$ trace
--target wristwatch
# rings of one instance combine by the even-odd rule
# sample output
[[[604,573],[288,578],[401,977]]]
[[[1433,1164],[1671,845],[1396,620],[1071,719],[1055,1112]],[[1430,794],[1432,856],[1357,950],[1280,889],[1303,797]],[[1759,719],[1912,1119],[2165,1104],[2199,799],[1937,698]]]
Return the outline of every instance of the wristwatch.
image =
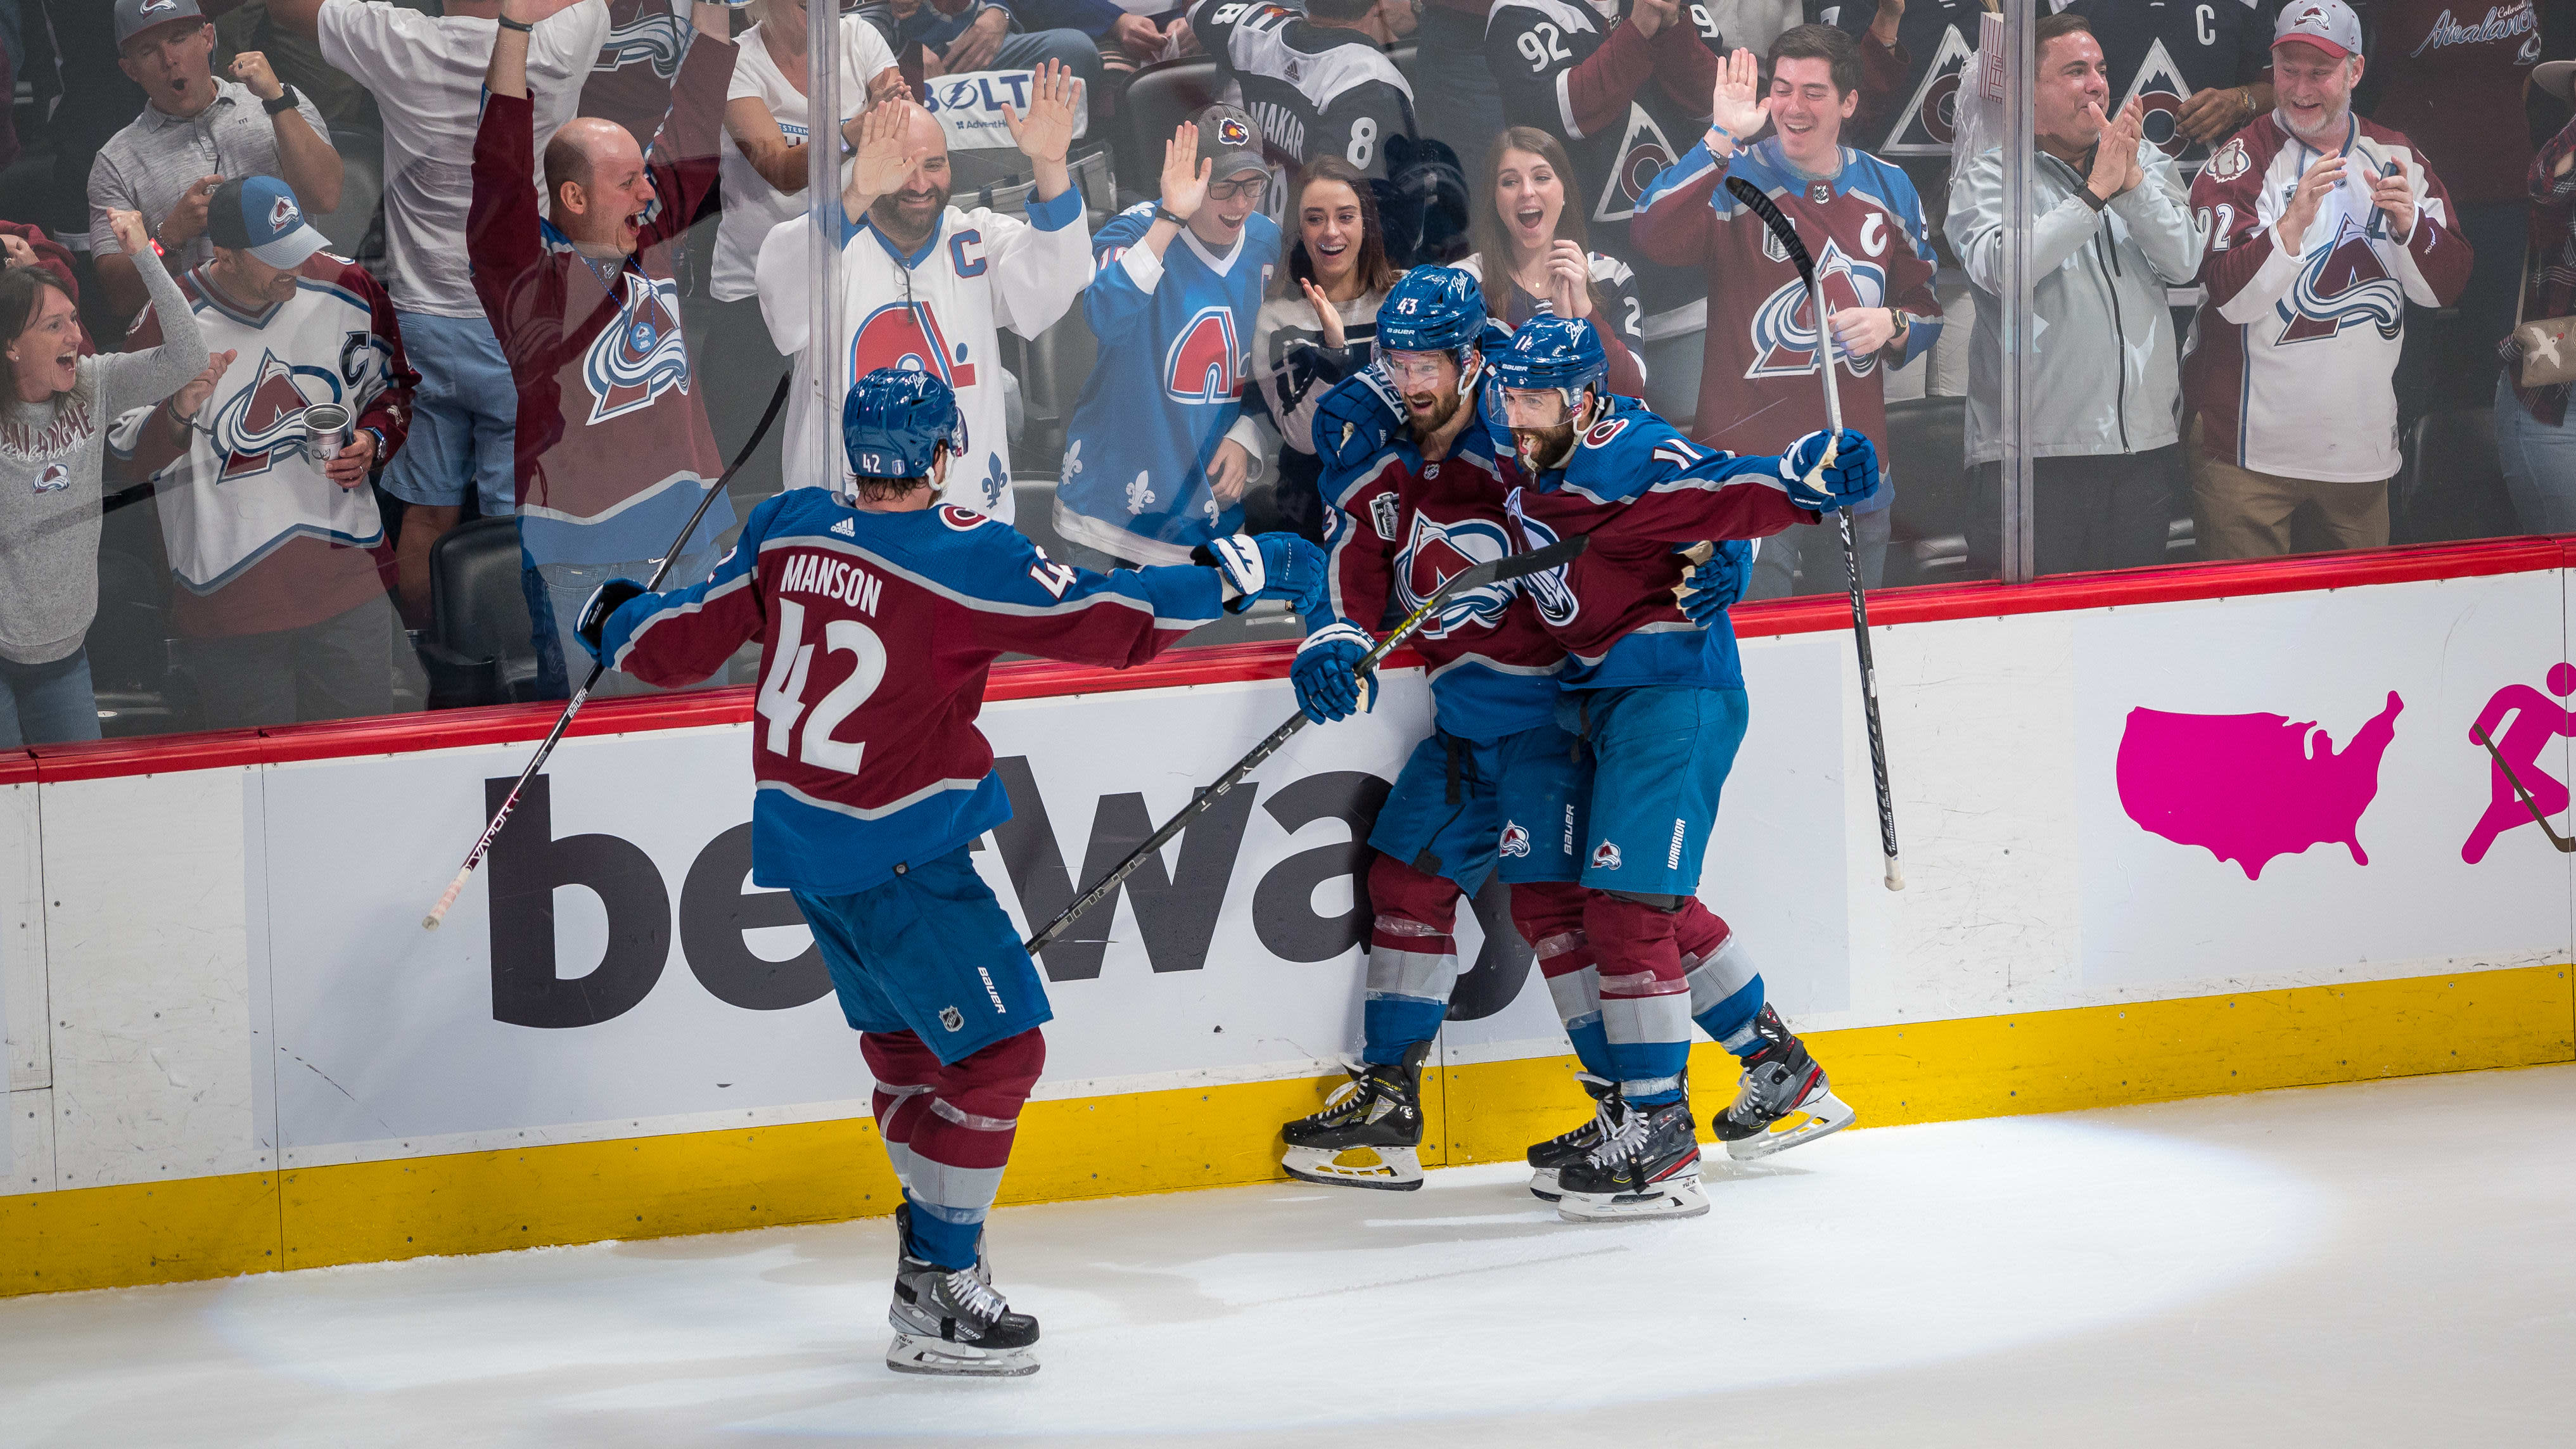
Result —
[[[278,97],[263,103],[263,112],[272,117],[297,108],[300,102],[300,96],[292,85],[284,85]]]

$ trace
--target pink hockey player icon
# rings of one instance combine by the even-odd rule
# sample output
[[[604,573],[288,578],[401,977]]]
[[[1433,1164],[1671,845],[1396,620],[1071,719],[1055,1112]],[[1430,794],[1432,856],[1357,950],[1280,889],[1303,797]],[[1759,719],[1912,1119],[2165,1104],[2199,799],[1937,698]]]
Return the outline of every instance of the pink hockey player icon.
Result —
[[[2469,733],[2473,746],[2483,734],[2530,796],[2539,816],[2553,816],[2570,805],[2569,786],[2542,768],[2540,757],[2554,739],[2576,737],[2576,714],[2558,701],[2576,693],[2576,666],[2563,661],[2550,667],[2545,680],[2554,700],[2527,684],[2510,684],[2496,691],[2486,703]],[[2535,821],[2533,812],[2518,799],[2505,770],[2490,759],[2491,801],[2462,846],[2461,857],[2468,864],[2480,863],[2500,833]],[[2510,715],[2514,722],[2499,736],[2496,729]]]

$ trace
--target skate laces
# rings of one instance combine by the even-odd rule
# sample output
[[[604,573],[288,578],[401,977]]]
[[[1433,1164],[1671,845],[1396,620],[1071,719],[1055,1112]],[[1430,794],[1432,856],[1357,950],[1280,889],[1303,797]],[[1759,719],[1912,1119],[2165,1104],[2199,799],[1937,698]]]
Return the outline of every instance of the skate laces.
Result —
[[[1007,1303],[1000,1294],[982,1281],[971,1268],[949,1271],[944,1280],[944,1288],[951,1302],[966,1314],[988,1324],[996,1323],[1008,1313]]]
[[[1643,1144],[1647,1134],[1646,1111],[1623,1105],[1623,1109],[1614,1119],[1609,1104],[1606,1099],[1601,1111],[1602,1140],[1587,1154],[1587,1162],[1594,1166],[1602,1166],[1628,1155]]]

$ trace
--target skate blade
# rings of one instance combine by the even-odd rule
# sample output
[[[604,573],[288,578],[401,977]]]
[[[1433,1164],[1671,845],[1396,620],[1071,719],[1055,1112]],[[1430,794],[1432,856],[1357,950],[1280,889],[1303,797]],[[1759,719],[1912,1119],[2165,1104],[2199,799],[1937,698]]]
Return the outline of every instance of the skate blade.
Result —
[[[1033,1347],[1003,1350],[984,1350],[921,1335],[898,1334],[887,1353],[886,1362],[889,1369],[900,1373],[948,1376],[1011,1377],[1033,1375],[1040,1367]]]
[[[1726,1143],[1727,1154],[1735,1161],[1754,1161],[1818,1139],[1848,1127],[1856,1120],[1856,1112],[1828,1090],[1806,1101],[1763,1133]]]
[[[1559,1185],[1560,1169],[1534,1169],[1528,1187],[1531,1194],[1542,1201],[1552,1203],[1559,1202],[1563,1195]]]
[[[1708,1214],[1710,1207],[1695,1170],[1686,1177],[1677,1177],[1657,1185],[1652,1191],[1633,1194],[1585,1194],[1564,1192],[1557,1204],[1561,1220],[1576,1222],[1618,1221],[1654,1218],[1687,1218]]]
[[[1399,1147],[1337,1149],[1288,1147],[1281,1162],[1291,1178],[1324,1185],[1403,1191],[1420,1189],[1424,1179],[1416,1149]]]

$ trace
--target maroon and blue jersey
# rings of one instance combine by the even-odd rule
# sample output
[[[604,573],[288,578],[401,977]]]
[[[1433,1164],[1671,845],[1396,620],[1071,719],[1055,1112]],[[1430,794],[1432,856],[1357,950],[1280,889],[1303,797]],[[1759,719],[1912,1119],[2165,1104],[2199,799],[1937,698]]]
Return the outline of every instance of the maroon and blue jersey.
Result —
[[[1515,552],[1503,503],[1519,478],[1517,467],[1495,457],[1484,430],[1470,423],[1446,458],[1427,464],[1408,432],[1400,430],[1376,456],[1348,472],[1328,471],[1321,484],[1333,504],[1325,519],[1329,588],[1325,603],[1306,620],[1310,631],[1342,618],[1374,632],[1392,615],[1409,615],[1457,573]],[[1485,741],[1552,724],[1564,649],[1550,638],[1517,580],[1460,592],[1413,636],[1409,644],[1427,663],[1438,728],[1456,737]],[[1353,378],[1344,387],[1368,386],[1367,379]]]
[[[1521,579],[1542,624],[1568,654],[1561,682],[1569,690],[1672,685],[1740,689],[1743,684],[1731,623],[1704,629],[1683,615],[1674,592],[1687,565],[1676,549],[1695,541],[1765,537],[1821,517],[1791,502],[1778,457],[1739,455],[1698,445],[1634,399],[1612,396],[1606,413],[1580,434],[1566,465],[1508,493],[1506,506],[1518,551],[1534,550],[1580,534],[1593,540],[1585,552],[1566,565]]]
[[[847,895],[884,883],[901,864],[935,860],[1009,819],[1010,807],[977,721],[990,664],[1003,653],[1022,652],[1113,669],[1143,662],[1222,611],[1217,571],[1189,565],[1098,574],[1054,562],[1012,527],[953,505],[906,513],[863,512],[840,503],[829,489],[795,488],[760,504],[710,578],[686,588],[631,599],[605,623],[602,654],[611,665],[649,683],[675,688],[707,679],[747,640],[759,639],[764,653],[752,731],[755,779],[753,878],[763,886]]]

